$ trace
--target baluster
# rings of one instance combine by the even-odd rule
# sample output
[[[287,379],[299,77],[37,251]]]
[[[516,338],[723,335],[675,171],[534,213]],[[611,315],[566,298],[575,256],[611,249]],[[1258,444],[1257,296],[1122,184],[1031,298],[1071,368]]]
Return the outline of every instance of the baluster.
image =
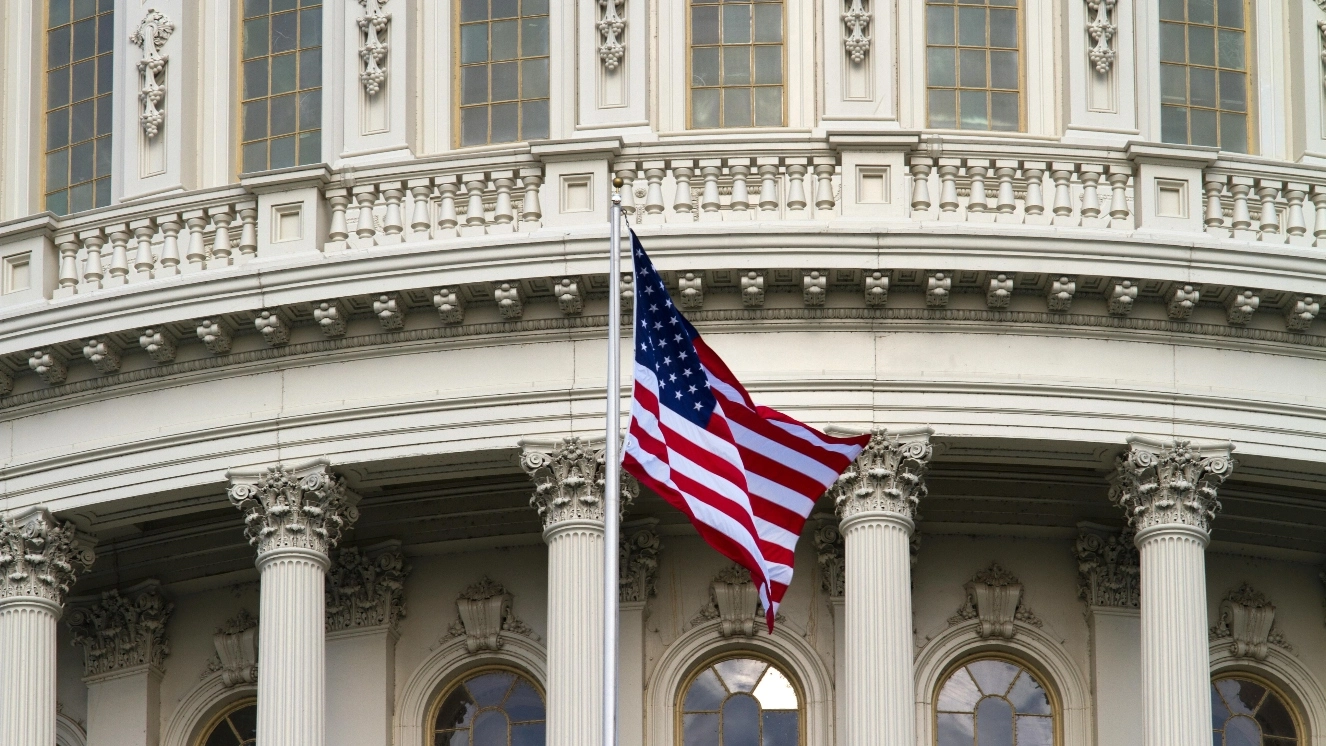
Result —
[[[676,188],[673,203],[674,212],[672,219],[678,222],[691,222],[695,220],[694,207],[692,199],[690,183],[694,173],[694,161],[686,160],[680,160],[671,162],[673,176],[676,183]]]
[[[371,244],[376,231],[374,219],[374,208],[376,201],[376,187],[371,185],[353,187],[353,194],[358,207],[358,218],[355,232],[361,244]]]
[[[1206,199],[1205,219],[1204,223],[1209,232],[1213,232],[1218,235],[1225,236],[1223,208],[1221,197],[1226,182],[1220,177],[1210,177],[1204,184]]]
[[[777,177],[779,168],[777,158],[762,158],[757,160],[758,170],[760,178],[759,207],[762,219],[777,219],[779,206]]]
[[[81,245],[74,233],[57,236],[55,242],[59,249],[60,263],[57,295],[62,297],[75,294],[79,280],[79,273],[77,255]]]
[[[427,179],[414,179],[407,183],[412,202],[410,224],[412,241],[428,240],[431,223],[429,213],[432,190],[431,181]]]
[[[468,236],[484,234],[485,230],[486,218],[483,203],[483,195],[487,182],[484,173],[465,174],[462,178],[467,191],[467,206],[465,224],[461,229],[461,234]]]
[[[622,180],[622,186],[617,191],[621,198],[621,209],[629,225],[636,212],[636,207],[634,193],[634,182],[637,176],[634,162],[625,162],[617,165],[614,173],[616,177]]]
[[[807,202],[804,182],[807,172],[807,160],[803,158],[787,158],[788,189],[787,206],[789,213],[789,217],[800,218],[807,217],[806,212]]]
[[[496,195],[494,206],[493,228],[490,232],[499,233],[512,231],[514,217],[511,196],[511,191],[515,184],[514,177],[514,171],[500,171],[492,174]]]
[[[1315,218],[1313,234],[1319,244],[1326,239],[1326,188],[1321,185],[1313,185],[1312,190],[1311,199],[1315,207]]]
[[[749,205],[749,195],[747,181],[749,174],[750,158],[734,158],[728,160],[730,173],[732,178],[732,188],[730,202],[730,210],[727,219],[745,220],[749,219],[748,213]]]
[[[938,170],[940,179],[940,199],[941,219],[958,220],[957,211],[959,206],[956,182],[961,163],[958,159],[940,158]]]
[[[1127,186],[1131,173],[1127,167],[1110,166],[1108,178],[1112,189],[1110,212],[1112,227],[1121,228],[1128,227],[1126,222],[1131,214],[1127,202]]]
[[[332,242],[345,241],[349,236],[346,215],[346,210],[351,201],[348,190],[343,188],[327,190],[326,196],[331,208],[328,237],[328,241]]]
[[[1304,245],[1311,245],[1311,241],[1306,238],[1307,229],[1303,209],[1303,203],[1307,195],[1308,185],[1300,183],[1288,183],[1286,187],[1285,195],[1288,203],[1285,230],[1289,242]]]
[[[656,224],[664,222],[664,199],[662,189],[662,182],[666,172],[663,161],[655,161],[644,164],[647,181],[645,200],[645,213],[643,217],[643,222]]]
[[[1260,198],[1260,207],[1258,219],[1258,227],[1261,234],[1260,239],[1280,242],[1275,240],[1280,232],[1279,218],[1275,201],[1283,185],[1279,182],[1268,180],[1258,180],[1257,194]]]
[[[241,233],[238,247],[241,261],[255,257],[257,253],[257,204],[253,202],[247,202],[236,206],[241,222]]]
[[[83,279],[80,291],[98,290],[102,287],[103,272],[102,261],[102,248],[105,243],[105,238],[99,229],[89,230],[78,233],[82,242],[85,253]]]
[[[437,187],[440,195],[440,200],[437,225],[441,237],[453,237],[457,235],[458,220],[455,203],[458,186],[455,175],[448,175],[439,178]]]
[[[1024,203],[1024,222],[1031,224],[1047,224],[1048,220],[1044,214],[1043,182],[1046,166],[1045,162],[1023,162],[1022,166],[1024,179],[1026,180],[1026,195]]]
[[[129,271],[127,252],[127,245],[132,236],[128,224],[119,224],[107,228],[112,246],[111,261],[109,269],[109,277],[106,283],[108,286],[126,284]]]
[[[203,232],[208,223],[203,210],[190,210],[183,214],[184,220],[189,232],[187,240],[185,259],[187,263],[186,269],[196,270],[202,269],[206,258],[206,251]]]
[[[229,227],[233,221],[234,217],[229,206],[208,208],[208,212],[215,228],[212,246],[212,258],[208,263],[208,267],[217,266],[226,266],[230,264],[232,251]]]
[[[1233,195],[1234,202],[1232,214],[1232,228],[1236,231],[1249,231],[1252,225],[1248,201],[1248,197],[1251,191],[1252,181],[1244,177],[1230,177],[1230,189]]]
[[[157,219],[163,235],[163,241],[160,256],[161,267],[159,271],[161,275],[169,276],[179,274],[180,258],[178,240],[179,233],[183,226],[179,214],[173,214]]]
[[[540,227],[542,214],[539,194],[543,178],[542,170],[537,167],[521,169],[520,175],[523,192],[522,209],[521,219],[523,228],[527,230],[536,230]]]
[[[152,249],[152,240],[158,230],[155,221],[149,218],[134,221],[130,223],[130,227],[136,239],[136,249],[133,265],[134,279],[147,279],[151,277],[155,264]]]
[[[1070,163],[1052,163],[1051,168],[1051,177],[1055,185],[1055,194],[1053,208],[1054,224],[1072,224],[1072,202],[1071,179],[1074,172],[1074,165]]]
[[[1084,164],[1079,169],[1083,187],[1081,213],[1084,220],[1094,220],[1100,217],[1100,204],[1098,190],[1098,182],[1104,171],[1103,166]]]
[[[702,211],[701,220],[718,220],[722,217],[719,212],[720,206],[720,201],[718,185],[718,178],[720,173],[721,161],[714,159],[706,159],[699,162],[704,179],[704,184],[701,205]]]
[[[404,230],[404,224],[402,210],[402,204],[404,193],[402,181],[385,183],[380,186],[386,205],[383,221],[383,232],[388,240],[396,241],[403,240],[393,238],[401,235]]]
[[[817,218],[823,219],[832,218],[836,205],[836,201],[834,193],[833,177],[836,169],[836,159],[831,157],[816,157],[814,161],[814,169],[817,180],[816,199]]]
[[[1016,210],[1016,201],[1013,183],[1017,168],[1017,161],[995,160],[995,174],[999,181],[997,195],[997,210],[1001,216],[1011,216]]]
[[[929,191],[929,179],[933,164],[933,159],[922,156],[913,156],[910,161],[910,173],[912,182],[911,189],[911,207],[913,213],[930,211],[931,201]]]
[[[987,210],[987,197],[985,189],[985,178],[989,165],[989,161],[982,159],[966,159],[966,168],[970,181],[970,190],[967,208],[969,221],[973,214],[979,215]]]

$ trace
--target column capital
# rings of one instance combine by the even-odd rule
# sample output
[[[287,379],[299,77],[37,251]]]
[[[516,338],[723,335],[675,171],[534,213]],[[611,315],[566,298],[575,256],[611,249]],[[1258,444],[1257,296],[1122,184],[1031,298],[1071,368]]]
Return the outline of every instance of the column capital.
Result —
[[[71,522],[60,523],[46,508],[34,507],[5,516],[0,522],[0,605],[11,599],[36,598],[61,606],[79,571],[90,569],[93,563],[95,539],[78,531]]]
[[[1123,509],[1127,521],[1138,532],[1163,526],[1184,527],[1206,534],[1221,505],[1217,497],[1217,489],[1231,474],[1237,462],[1231,457],[1234,445],[1228,442],[1197,446],[1186,440],[1177,440],[1171,443],[1132,436],[1125,452],[1118,457],[1109,495],[1111,502]]]
[[[926,428],[890,432],[884,429],[874,429],[870,442],[849,469],[842,474],[830,489],[838,516],[845,522],[857,515],[870,512],[885,512],[899,515],[915,521],[917,504],[927,493],[924,478],[933,449],[929,439],[934,430]]]
[[[562,522],[581,521],[604,522],[605,449],[601,440],[572,437],[554,441],[522,441],[521,466],[536,484],[530,503],[542,519],[545,531]],[[623,514],[638,493],[640,487],[634,478],[621,472],[620,506]]]
[[[339,541],[343,532],[358,518],[357,504],[360,499],[325,462],[318,461],[289,468],[279,464],[255,472],[235,471],[227,473],[232,485],[227,493],[232,504],[244,513],[245,535],[261,556],[274,551],[295,550],[318,553],[326,557]]]
[[[114,589],[102,593],[99,598],[83,604],[72,602],[68,622],[73,635],[73,643],[84,648],[85,676],[99,676],[142,666],[161,669],[170,650],[164,631],[175,606],[162,595],[159,581],[149,580],[126,590],[123,594]]]

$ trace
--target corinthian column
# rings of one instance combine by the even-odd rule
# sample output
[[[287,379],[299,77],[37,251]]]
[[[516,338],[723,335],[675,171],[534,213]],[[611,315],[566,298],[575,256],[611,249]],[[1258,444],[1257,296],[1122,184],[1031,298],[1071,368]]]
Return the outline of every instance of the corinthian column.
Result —
[[[260,574],[259,648],[264,662],[258,670],[258,743],[294,746],[325,746],[325,578],[331,552],[344,530],[358,517],[358,497],[322,461],[288,470],[279,465],[254,473],[230,472],[229,500],[244,513],[245,535],[257,551],[257,564]]]
[[[601,444],[570,438],[554,442],[523,442],[522,466],[536,484],[531,503],[543,520],[543,535],[548,547],[548,691],[546,743],[550,746],[578,746],[602,742],[603,597],[604,547],[604,458]],[[633,478],[623,475],[621,493],[623,512],[635,496],[639,488]]]
[[[831,487],[845,548],[845,746],[914,746],[913,629],[910,578],[910,543],[916,517],[916,507],[926,491],[923,479],[932,450],[928,439],[933,431],[928,428],[891,433],[879,429],[851,468]]]
[[[1110,495],[1111,501],[1123,509],[1136,534],[1135,542],[1140,554],[1142,706],[1145,746],[1207,746],[1211,737],[1210,680],[1204,552],[1208,542],[1210,522],[1220,508],[1216,489],[1232,473],[1231,443],[1198,448],[1183,440],[1169,444],[1131,437],[1127,451],[1119,457]]]
[[[31,508],[0,520],[0,696],[0,744],[7,746],[55,746],[56,702],[56,648],[57,624],[65,597],[79,569],[89,569],[94,559],[90,541],[81,541],[72,523],[59,524],[46,509]]]

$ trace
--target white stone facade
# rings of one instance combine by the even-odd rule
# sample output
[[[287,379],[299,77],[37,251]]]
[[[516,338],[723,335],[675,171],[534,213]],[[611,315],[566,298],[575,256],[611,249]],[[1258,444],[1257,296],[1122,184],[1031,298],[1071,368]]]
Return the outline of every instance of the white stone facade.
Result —
[[[1023,746],[1203,746],[1223,728],[1326,746],[1326,321],[1326,3],[1256,0],[1217,2],[1226,21],[1202,23],[1202,0],[991,0],[983,9],[1017,9],[1017,131],[930,128],[927,8],[944,3],[782,0],[782,126],[694,129],[692,0],[524,0],[548,47],[519,52],[547,69],[547,138],[463,147],[462,0],[264,0],[319,25],[317,136],[298,166],[244,173],[248,0],[92,1],[108,21],[109,205],[63,215],[48,212],[53,3],[10,0],[0,17],[0,519],[0,743],[11,746],[202,746],[217,727],[267,746],[414,746],[480,735],[482,714],[439,726],[477,675],[504,676],[510,736],[560,746],[596,742],[601,692],[602,479],[607,312],[607,211],[616,178],[626,214],[687,316],[761,402],[831,432],[875,434],[871,447],[823,500],[805,531],[774,635],[761,633],[751,586],[656,495],[624,483],[619,699],[622,746],[696,746],[684,733],[719,718],[687,695],[709,668],[743,656],[766,667],[754,699],[803,746],[989,746],[1004,742],[979,724],[1007,721]],[[1167,34],[1178,6],[1191,26],[1245,34],[1247,153],[1165,141]],[[1001,667],[1025,696],[986,690],[981,671]],[[1243,716],[1221,697],[1266,691]],[[528,683],[542,714],[515,716]]]

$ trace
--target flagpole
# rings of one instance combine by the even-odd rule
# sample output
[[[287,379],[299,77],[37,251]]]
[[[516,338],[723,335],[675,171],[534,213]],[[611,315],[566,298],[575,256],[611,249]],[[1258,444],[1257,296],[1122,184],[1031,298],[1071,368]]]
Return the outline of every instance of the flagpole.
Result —
[[[610,216],[608,331],[608,354],[606,392],[606,420],[604,512],[604,618],[603,623],[604,645],[603,668],[603,746],[612,746],[616,743],[617,717],[619,564],[620,476],[620,400],[621,286],[620,267],[621,229],[621,178],[613,180]]]

